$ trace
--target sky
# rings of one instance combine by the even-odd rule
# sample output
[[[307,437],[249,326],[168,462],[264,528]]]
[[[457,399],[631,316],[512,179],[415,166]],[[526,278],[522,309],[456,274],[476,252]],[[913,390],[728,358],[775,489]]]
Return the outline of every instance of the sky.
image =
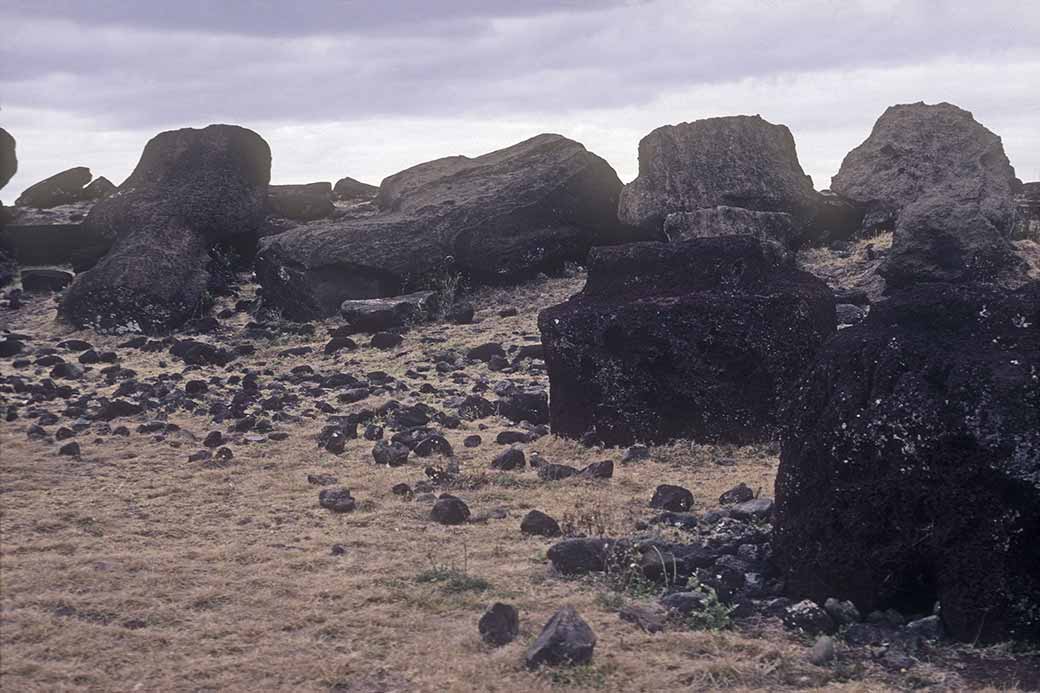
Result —
[[[30,184],[70,166],[83,165],[119,184],[133,169],[147,140],[163,130],[222,122],[252,127],[266,139],[273,151],[272,183],[298,183],[352,177],[375,184],[397,170],[444,155],[479,155],[545,132],[563,133],[608,160],[626,183],[637,175],[639,139],[658,126],[723,115],[756,114],[792,129],[802,166],[820,190],[827,187],[845,154],[864,140],[883,109],[895,103],[950,101],[974,113],[977,120],[1002,137],[1007,154],[1022,180],[1040,180],[1040,1],[841,0],[252,0],[0,0],[0,124],[18,140],[19,171],[0,197],[9,201]]]

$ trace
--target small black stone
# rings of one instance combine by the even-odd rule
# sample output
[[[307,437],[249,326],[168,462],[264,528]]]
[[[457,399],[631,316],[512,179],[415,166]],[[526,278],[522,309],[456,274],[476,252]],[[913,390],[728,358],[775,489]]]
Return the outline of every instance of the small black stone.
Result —
[[[342,487],[334,489],[324,489],[319,492],[319,502],[320,506],[338,513],[351,512],[356,509],[356,501],[351,495],[348,489]]]
[[[689,510],[693,505],[694,500],[693,495],[690,491],[682,487],[668,484],[662,484],[657,487],[649,505],[654,508],[659,508],[676,512],[684,512]]]
[[[500,647],[513,641],[519,633],[519,618],[517,609],[513,606],[501,603],[494,603],[483,615],[479,621],[478,628],[481,637],[484,642],[494,647]]]

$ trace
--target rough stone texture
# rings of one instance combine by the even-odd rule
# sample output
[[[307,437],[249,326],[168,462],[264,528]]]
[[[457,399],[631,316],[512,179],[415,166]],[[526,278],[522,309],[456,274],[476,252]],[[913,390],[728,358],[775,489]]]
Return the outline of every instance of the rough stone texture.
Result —
[[[999,233],[1007,234],[1010,230],[1013,214],[1012,192],[1015,185],[1015,174],[1004,152],[1000,138],[975,121],[971,113],[948,103],[930,104],[919,103],[890,106],[875,124],[869,137],[845,157],[839,171],[832,179],[831,189],[864,207],[863,232],[894,228],[902,210],[920,198],[937,194],[952,201],[972,202]]]
[[[376,332],[409,325],[427,318],[436,308],[438,296],[434,291],[422,291],[405,295],[386,298],[351,300],[344,301],[340,307],[340,314],[348,323],[340,330],[339,334],[352,334],[360,332]]]
[[[1012,237],[1016,239],[1025,239],[1040,241],[1040,182],[1030,182],[1024,184],[1016,195],[1015,199],[1016,209],[1016,222]]]
[[[581,665],[591,660],[597,639],[590,627],[572,607],[564,607],[555,613],[553,617],[546,623],[538,637],[529,648],[525,656],[525,662],[528,668],[536,668],[542,665]]]
[[[44,209],[29,207],[15,207],[6,209],[6,225],[0,223],[0,246],[13,256],[23,265],[70,265],[79,273],[94,265],[111,247],[112,239],[106,235],[99,234],[97,229],[87,229],[82,223],[98,200],[89,198],[85,190],[82,200]],[[106,179],[98,178],[95,183]]]
[[[17,171],[16,141],[12,135],[4,129],[0,127],[0,191],[4,188]]]
[[[733,236],[690,240],[669,244],[633,244],[593,251],[585,289],[566,302],[541,312],[539,322],[550,381],[550,424],[555,434],[619,445],[686,437],[705,442],[746,443],[766,439],[773,435],[779,403],[810,363],[816,351],[836,329],[833,295],[822,281],[777,261],[761,243],[749,237]]]
[[[938,598],[945,627],[958,639],[989,642],[1008,637],[1040,637],[1040,455],[1040,284],[1034,283],[1013,293],[979,285],[921,285],[875,305],[864,323],[841,331],[828,345],[796,391],[785,413],[782,453],[776,486],[774,555],[791,595],[823,601],[830,596],[853,601],[862,613],[893,607],[908,613],[928,612]]]
[[[519,633],[519,615],[517,609],[511,605],[495,602],[482,616],[478,623],[478,630],[484,642],[494,647],[500,647],[513,641]]]
[[[605,570],[609,560],[616,555],[616,540],[600,538],[575,538],[564,540],[554,545],[548,550],[547,555],[554,569],[562,575],[578,575],[591,572],[601,572]]]
[[[91,181],[92,175],[88,167],[74,167],[61,172],[32,185],[24,191],[15,202],[15,206],[21,206],[41,208],[48,208],[82,200],[84,193],[84,188]]]
[[[22,226],[34,226],[39,227],[64,224],[79,225],[86,217],[97,201],[93,199],[84,199],[79,201],[44,209],[25,207],[9,208],[10,223]]]
[[[373,199],[379,194],[379,187],[360,182],[350,177],[344,177],[336,182],[332,192],[335,199],[342,201],[357,201]]]
[[[731,235],[747,235],[764,242],[775,243],[781,250],[793,250],[799,245],[801,230],[791,214],[783,212],[761,212],[736,207],[720,206],[701,209],[690,212],[678,212],[669,214],[664,220],[664,232],[670,241]]]
[[[319,492],[319,505],[323,508],[339,513],[352,512],[356,509],[357,505],[349,490],[345,488],[337,488],[333,489],[324,489]]]
[[[620,183],[612,167],[579,144],[558,135],[541,135],[516,145],[477,158],[449,157],[416,166],[384,179],[377,200],[381,213],[308,224],[262,240],[257,269],[266,300],[281,308],[286,315],[300,320],[333,315],[344,300],[392,296],[427,287],[448,275],[463,274],[472,285],[517,280],[560,267],[567,261],[584,259],[590,246],[635,240],[635,230],[621,225],[615,216]]]
[[[694,496],[689,490],[679,486],[667,484],[661,484],[655,490],[654,494],[649,503],[649,507],[662,509],[674,512],[687,512],[694,504]]]
[[[268,187],[267,204],[272,214],[284,218],[299,221],[310,221],[331,216],[336,209],[332,201],[332,185],[328,181],[319,183],[286,185],[272,185]]]
[[[114,193],[117,188],[113,183],[103,176],[99,176],[83,189],[81,196],[81,200],[100,200]]]
[[[465,523],[470,517],[470,510],[464,501],[454,496],[447,494],[442,494],[435,503],[431,511],[431,518],[438,523],[446,525],[459,525]]]
[[[668,214],[720,206],[739,207],[757,211],[786,212],[801,220],[811,217],[816,198],[811,179],[805,174],[798,161],[793,137],[786,126],[771,124],[757,115],[712,118],[657,128],[639,142],[639,176],[625,187],[620,195],[619,218],[624,222],[658,231]]]
[[[0,288],[5,287],[12,283],[18,274],[18,265],[13,256],[0,244]],[[2,218],[0,218],[0,227],[2,227]]]
[[[24,290],[30,292],[54,292],[64,290],[73,280],[73,275],[66,271],[58,269],[36,268],[21,269],[20,278]]]
[[[62,317],[76,325],[109,332],[138,331],[153,333],[170,330],[202,311],[207,305],[209,251],[215,243],[254,232],[263,221],[265,196],[270,173],[270,148],[255,132],[235,126],[213,125],[201,130],[185,129],[161,133],[147,143],[138,166],[117,192],[96,204],[83,224],[102,237],[115,239],[112,248],[96,266],[79,276],[65,295],[60,310]]]
[[[936,282],[991,281],[1021,267],[1022,263],[1008,239],[998,230],[975,202],[952,200],[939,192],[923,197],[906,207],[900,215],[889,254],[878,272],[885,278],[887,290],[900,289],[915,283]]]
[[[864,208],[857,203],[831,190],[821,190],[816,199],[816,206],[812,224],[812,229],[809,234],[812,241],[818,244],[827,244],[837,241],[849,241],[855,238],[858,234],[862,225],[864,214]]]
[[[95,265],[99,257],[107,253],[112,243],[111,239],[98,233],[96,229],[89,229],[78,223],[64,223],[24,224],[20,215],[15,223],[5,226],[0,233],[0,246],[24,265],[70,265],[78,272],[83,272]]]
[[[536,535],[548,537],[557,537],[562,534],[561,529],[557,521],[549,515],[537,510],[531,510],[526,514],[521,523],[520,531],[524,534]]]

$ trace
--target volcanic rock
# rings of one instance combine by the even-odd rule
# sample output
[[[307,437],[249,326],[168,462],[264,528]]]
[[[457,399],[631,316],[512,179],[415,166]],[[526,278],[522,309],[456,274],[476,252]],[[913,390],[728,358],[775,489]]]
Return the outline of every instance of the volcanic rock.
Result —
[[[332,185],[326,181],[320,183],[285,185],[269,185],[267,195],[267,207],[276,216],[297,221],[311,221],[331,216],[335,209],[332,200]]]
[[[486,611],[479,621],[478,629],[483,641],[491,646],[500,647],[513,641],[519,633],[519,618],[517,609],[513,606],[501,603],[495,603]]]
[[[349,177],[345,177],[337,181],[332,191],[332,195],[336,200],[345,201],[372,200],[379,194],[379,187],[366,184]]]
[[[421,291],[405,295],[386,298],[351,300],[344,301],[340,307],[340,314],[348,323],[336,333],[341,336],[361,332],[378,332],[400,327],[405,327],[425,319],[435,310],[438,296],[434,291]]]
[[[790,595],[822,601],[829,597],[852,600],[862,613],[892,607],[912,613],[929,612],[939,600],[944,627],[957,639],[982,642],[1040,636],[1040,555],[1035,538],[1040,535],[1040,396],[1036,373],[1040,358],[1040,282],[1012,292],[981,285],[920,285],[874,305],[865,320],[833,337],[794,393],[785,413],[781,459],[776,485],[774,561],[783,572]]]
[[[670,241],[733,235],[748,235],[767,243],[773,243],[782,251],[795,250],[800,243],[802,231],[798,223],[791,214],[783,212],[770,212],[754,211],[737,207],[719,206],[687,212],[677,212],[666,215],[664,222],[664,232]]]
[[[894,229],[898,218],[904,209],[922,197],[940,196],[954,202],[972,202],[998,234],[1008,234],[1014,213],[1012,194],[1015,184],[1015,174],[1005,154],[999,137],[974,120],[971,113],[948,103],[931,104],[919,103],[890,106],[876,122],[868,138],[845,157],[839,171],[832,179],[832,190],[865,208],[861,230]]]
[[[798,161],[793,137],[786,126],[771,124],[757,115],[712,118],[657,128],[639,142],[639,176],[624,187],[620,197],[619,217],[623,222],[649,229],[660,230],[665,219],[669,214],[723,206],[743,208],[756,211],[789,213],[799,221],[811,217],[816,198],[811,179],[804,173]]]
[[[541,135],[517,145],[476,158],[450,157],[419,165],[384,179],[377,201],[381,213],[308,224],[262,240],[257,269],[266,298],[295,320],[334,315],[344,300],[393,296],[413,291],[450,276],[465,275],[472,285],[516,280],[561,267],[567,261],[582,261],[590,246],[636,240],[634,231],[618,223],[615,210],[621,182],[607,163],[577,143],[557,135]]]
[[[819,348],[836,329],[833,295],[822,281],[782,263],[758,241],[742,235],[658,244],[646,243],[594,250],[584,290],[566,302],[542,311],[539,322],[550,381],[550,425],[556,435],[627,446],[637,441],[659,442],[683,436],[704,442],[746,443],[768,439],[774,433],[778,407]]]
[[[216,243],[255,232],[263,220],[265,195],[270,173],[270,148],[255,132],[234,126],[214,125],[200,130],[186,129],[161,133],[149,141],[134,172],[115,193],[97,203],[83,224],[115,242],[99,264],[78,276],[63,298],[60,315],[77,326],[89,326],[104,332],[163,332],[181,325],[209,305],[209,286],[216,276],[210,270],[210,251]]]
[[[32,185],[24,191],[15,202],[16,206],[32,207],[45,209],[81,200],[84,194],[84,187],[91,181],[92,175],[88,167],[74,167],[61,172]]]
[[[571,606],[561,609],[548,621],[535,641],[529,648],[525,656],[525,662],[528,668],[534,669],[542,665],[581,665],[591,660],[596,642],[596,637],[589,626]]]
[[[891,250],[878,272],[885,278],[888,291],[923,282],[991,281],[1020,268],[1022,263],[1004,232],[994,226],[983,207],[974,200],[961,201],[942,193],[933,193],[919,198],[905,207],[899,215]]]
[[[17,171],[16,141],[12,135],[4,129],[0,127],[0,189],[4,188]]]

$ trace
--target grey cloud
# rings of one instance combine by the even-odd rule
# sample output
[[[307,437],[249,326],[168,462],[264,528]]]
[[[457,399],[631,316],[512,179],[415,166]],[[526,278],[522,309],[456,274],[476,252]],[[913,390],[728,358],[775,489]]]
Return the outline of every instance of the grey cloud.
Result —
[[[166,128],[234,121],[268,134],[322,132],[322,141],[301,146],[301,133],[279,139],[275,167],[296,179],[353,175],[373,180],[426,158],[457,153],[478,154],[543,131],[558,131],[581,140],[613,163],[623,178],[633,175],[637,139],[657,125],[728,113],[755,113],[792,127],[803,163],[822,188],[847,150],[860,142],[884,107],[896,102],[954,100],[1004,137],[1011,157],[1025,178],[1040,175],[1040,152],[1034,126],[1040,103],[1035,84],[1040,71],[1040,4],[1013,2],[977,4],[945,2],[729,0],[725,2],[662,0],[595,2],[452,0],[389,2],[194,2],[7,0],[0,7],[0,122],[24,132],[23,167],[12,186],[25,185],[60,168],[95,160],[107,170],[128,172],[148,137]]]
[[[8,14],[16,18],[67,20],[87,26],[110,25],[151,29],[266,36],[296,36],[335,33],[419,33],[432,29],[440,30],[470,27],[489,18],[527,16],[563,11],[595,11],[617,4],[636,4],[622,0],[522,0],[309,0],[302,2],[279,0],[180,0],[176,2],[140,0],[8,0],[5,4]]]
[[[6,105],[93,115],[117,127],[171,126],[189,120],[292,119],[299,122],[393,116],[541,113],[638,105],[670,89],[815,70],[908,64],[948,56],[988,58],[1018,52],[1036,54],[1035,37],[1040,31],[1040,13],[1013,3],[998,3],[984,13],[965,12],[951,4],[931,3],[880,10],[853,3],[698,3],[663,0],[637,3],[478,2],[332,3],[257,2],[255,11],[197,11],[201,4],[103,2],[99,3],[16,2],[3,19],[19,27],[0,48],[0,97]]]

